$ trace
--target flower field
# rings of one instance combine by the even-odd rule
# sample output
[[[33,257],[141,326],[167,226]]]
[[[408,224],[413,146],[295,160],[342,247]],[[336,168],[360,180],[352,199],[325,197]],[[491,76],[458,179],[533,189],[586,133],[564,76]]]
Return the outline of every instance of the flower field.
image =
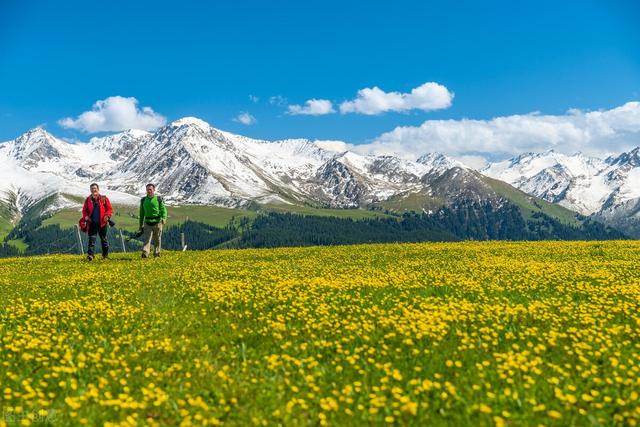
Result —
[[[112,260],[89,263],[71,255],[0,260],[0,425],[351,425],[636,425],[640,418],[640,241],[611,242],[468,243],[404,244],[166,253],[159,259],[139,260],[137,254],[116,254]]]

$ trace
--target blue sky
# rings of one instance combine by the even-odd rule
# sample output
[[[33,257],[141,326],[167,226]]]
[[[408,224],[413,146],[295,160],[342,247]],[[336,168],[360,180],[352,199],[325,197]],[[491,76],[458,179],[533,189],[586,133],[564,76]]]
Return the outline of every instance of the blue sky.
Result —
[[[486,1],[430,2],[397,0],[393,2],[297,1],[196,2],[128,1],[90,2],[75,0],[0,0],[0,141],[11,139],[39,124],[61,137],[88,139],[92,133],[59,125],[61,118],[76,118],[98,101],[114,96],[133,97],[169,121],[185,116],[198,116],[216,127],[254,137],[270,139],[292,137],[339,139],[355,145],[385,140],[396,127],[416,128],[431,120],[474,119],[489,122],[492,118],[539,112],[546,116],[564,116],[568,110],[608,111],[640,98],[640,3],[633,1]],[[377,87],[386,92],[408,93],[427,82],[437,83],[454,95],[449,105],[432,109],[410,108],[366,114],[340,112],[340,103],[354,100],[361,89]],[[335,114],[313,115],[288,114],[290,105],[303,105],[310,98],[330,101]],[[247,126],[236,119],[244,111],[256,120]],[[629,131],[636,137],[635,128],[626,128],[623,147],[629,146]],[[453,154],[473,153],[471,146]],[[270,98],[279,96],[280,103],[269,103]]]

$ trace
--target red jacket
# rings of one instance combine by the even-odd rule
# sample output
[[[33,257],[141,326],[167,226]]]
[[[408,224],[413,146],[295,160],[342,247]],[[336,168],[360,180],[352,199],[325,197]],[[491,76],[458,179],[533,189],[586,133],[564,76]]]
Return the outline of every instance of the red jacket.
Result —
[[[100,214],[100,227],[104,227],[107,226],[107,217],[111,217],[113,213],[113,209],[109,200],[106,196],[101,195],[99,204]],[[82,219],[87,217],[91,218],[93,210],[92,196],[88,196],[85,200],[82,211]]]

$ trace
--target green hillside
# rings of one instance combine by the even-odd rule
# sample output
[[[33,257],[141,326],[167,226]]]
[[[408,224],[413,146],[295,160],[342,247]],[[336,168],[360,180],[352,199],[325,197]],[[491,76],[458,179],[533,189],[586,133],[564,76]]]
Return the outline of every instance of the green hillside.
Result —
[[[233,219],[238,220],[242,218],[254,219],[260,212],[290,212],[304,215],[325,216],[356,219],[382,217],[389,216],[382,213],[360,209],[326,209],[295,205],[282,205],[271,204],[267,205],[258,205],[250,209],[243,209],[198,205],[186,205],[168,206],[169,218],[170,223],[184,223],[187,219],[218,227],[224,227]],[[127,229],[136,229],[138,225],[138,207],[129,205],[114,205],[114,220],[118,226]],[[63,228],[72,227],[77,224],[80,217],[80,209],[70,208],[64,208],[42,222],[42,227],[56,224]]]
[[[8,204],[0,200],[0,241],[13,229],[16,216],[17,216],[17,211],[12,205],[10,200]]]
[[[255,211],[208,206],[196,205],[180,205],[178,206],[168,206],[169,218],[169,223],[181,223],[188,219],[217,227],[225,227],[233,217],[237,219],[244,217],[253,218],[257,215]],[[114,215],[113,219],[119,227],[127,229],[137,229],[138,225],[138,207],[129,205],[114,205]],[[52,216],[43,221],[42,226],[44,226],[56,224],[63,228],[71,227],[78,223],[81,215],[80,209],[66,208],[57,212]]]
[[[519,207],[525,219],[531,219],[533,214],[537,212],[543,213],[558,220],[563,223],[571,225],[579,225],[580,223],[577,217],[577,213],[561,206],[543,200],[529,195],[502,181],[483,176],[482,179],[497,193],[501,196],[509,200],[514,204]]]
[[[14,226],[11,220],[7,210],[0,204],[0,240],[4,239],[5,236],[11,231]]]

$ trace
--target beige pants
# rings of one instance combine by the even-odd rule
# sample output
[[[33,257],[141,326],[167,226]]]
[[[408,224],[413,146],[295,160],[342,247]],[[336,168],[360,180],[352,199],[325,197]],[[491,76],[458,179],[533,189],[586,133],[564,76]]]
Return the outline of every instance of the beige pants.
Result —
[[[145,256],[148,256],[150,252],[150,247],[152,243],[154,247],[154,254],[159,256],[161,248],[162,222],[155,225],[150,225],[145,223],[143,227],[143,241],[144,245],[142,251]]]

